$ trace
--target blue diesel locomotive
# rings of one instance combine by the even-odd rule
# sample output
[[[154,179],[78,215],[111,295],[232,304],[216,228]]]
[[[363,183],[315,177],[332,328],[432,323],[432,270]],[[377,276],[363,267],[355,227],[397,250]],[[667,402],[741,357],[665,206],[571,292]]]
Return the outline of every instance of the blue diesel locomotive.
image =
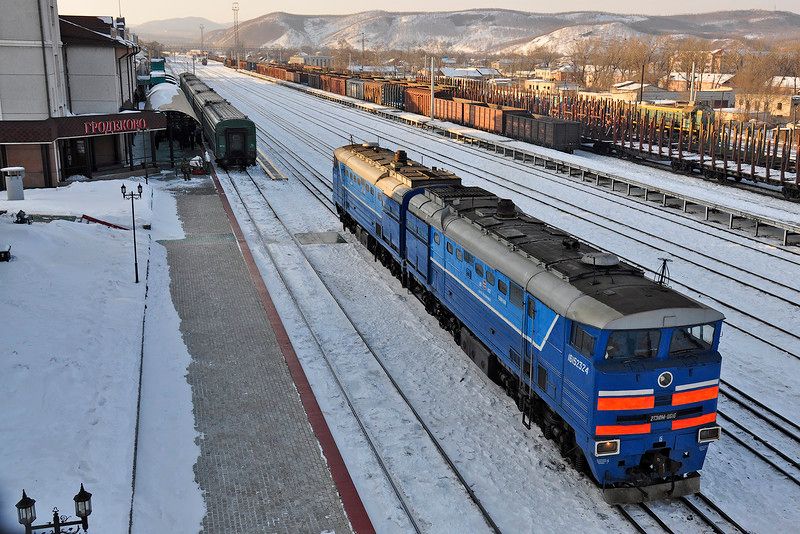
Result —
[[[435,167],[427,168],[408,159],[403,151],[394,152],[372,145],[349,145],[334,150],[332,196],[343,224],[424,304],[476,364],[515,399],[527,427],[534,420],[578,470],[587,469],[598,482],[608,503],[631,503],[699,492],[699,474],[710,442],[719,439],[720,429],[715,423],[721,360],[718,347],[723,314],[646,278],[641,271],[587,245],[560,230],[518,211],[514,204],[480,188],[463,186],[456,175]]]

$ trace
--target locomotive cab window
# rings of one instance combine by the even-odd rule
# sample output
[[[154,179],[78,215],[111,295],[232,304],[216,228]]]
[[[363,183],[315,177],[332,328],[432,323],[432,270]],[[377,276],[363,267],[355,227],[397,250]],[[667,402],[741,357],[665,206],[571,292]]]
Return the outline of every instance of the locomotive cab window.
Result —
[[[682,327],[674,329],[670,343],[669,355],[677,355],[692,352],[709,350],[713,343],[715,328],[714,324],[706,324],[688,327]]]
[[[578,324],[573,322],[571,327],[570,344],[583,355],[589,357],[593,354],[596,341],[596,338],[590,334],[582,327]]]
[[[610,336],[606,348],[605,359],[648,359],[657,356],[660,340],[661,332],[657,329],[650,329],[648,330],[614,331]]]

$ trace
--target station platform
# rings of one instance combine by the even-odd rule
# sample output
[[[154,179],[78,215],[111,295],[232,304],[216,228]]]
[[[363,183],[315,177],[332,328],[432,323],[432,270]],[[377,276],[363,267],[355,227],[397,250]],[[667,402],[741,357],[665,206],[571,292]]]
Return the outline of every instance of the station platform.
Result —
[[[191,356],[188,375],[201,453],[194,469],[207,509],[203,524],[204,533],[261,532],[300,533],[373,531],[363,506],[252,257],[224,194],[218,193],[214,179],[203,176],[175,194],[185,239],[164,241],[171,278],[170,293],[181,320],[180,331]]]

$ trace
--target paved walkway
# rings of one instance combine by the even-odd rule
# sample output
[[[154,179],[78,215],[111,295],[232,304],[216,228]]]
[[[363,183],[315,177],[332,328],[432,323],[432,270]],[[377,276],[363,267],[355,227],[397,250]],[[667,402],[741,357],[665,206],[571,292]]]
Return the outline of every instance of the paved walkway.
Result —
[[[342,483],[343,464],[337,450],[330,451],[332,439],[320,432],[320,423],[328,430],[319,412],[310,414],[307,383],[294,386],[298,371],[286,365],[295,356],[281,325],[277,337],[274,317],[267,316],[272,302],[262,288],[257,289],[248,267],[249,251],[241,252],[220,197],[209,178],[201,185],[177,193],[178,213],[183,223],[186,239],[165,242],[170,271],[172,299],[181,319],[181,332],[192,358],[187,378],[191,386],[197,430],[201,433],[201,454],[195,467],[195,476],[204,493],[207,510],[203,523],[203,533],[289,533],[352,532],[338,487],[352,517],[354,488],[346,472]]]

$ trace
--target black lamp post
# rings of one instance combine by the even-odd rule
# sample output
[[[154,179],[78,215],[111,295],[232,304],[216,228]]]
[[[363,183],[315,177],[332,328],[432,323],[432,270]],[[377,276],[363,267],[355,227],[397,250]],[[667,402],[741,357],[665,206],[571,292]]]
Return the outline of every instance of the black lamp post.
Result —
[[[141,164],[145,172],[145,183],[149,184],[148,166],[147,159],[147,154],[146,145],[148,140],[147,135],[148,130],[143,127],[140,131],[143,140],[142,151],[143,155]]]
[[[134,248],[135,281],[135,282],[139,284],[138,261],[138,257],[136,240],[135,221],[135,211],[134,200],[141,199],[143,189],[141,184],[138,184],[136,193],[132,191],[128,193],[125,185],[123,184],[121,188],[122,195],[124,199],[131,199],[132,219],[133,242]]]
[[[80,532],[82,527],[83,532],[88,532],[88,517],[92,511],[91,498],[92,494],[86,491],[81,483],[80,491],[73,497],[75,507],[75,515],[80,519],[69,521],[69,516],[60,516],[57,508],[53,508],[53,522],[37,525],[32,525],[36,518],[35,500],[27,496],[24,490],[20,500],[16,505],[19,523],[25,527],[25,534],[31,534],[35,531],[46,530],[53,534],[76,534]]]

